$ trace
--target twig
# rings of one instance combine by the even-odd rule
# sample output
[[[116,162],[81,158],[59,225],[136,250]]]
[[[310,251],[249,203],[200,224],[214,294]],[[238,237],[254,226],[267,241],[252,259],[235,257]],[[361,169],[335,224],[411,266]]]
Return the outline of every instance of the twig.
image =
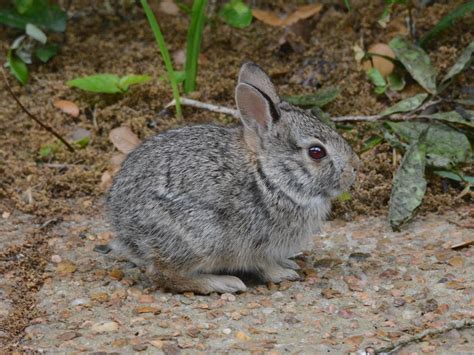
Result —
[[[422,332],[409,337],[405,339],[402,339],[396,342],[392,343],[388,346],[374,350],[376,354],[382,353],[387,354],[392,354],[411,343],[420,341],[424,338],[428,336],[438,335],[450,331],[454,329],[459,330],[464,328],[468,328],[474,326],[474,320],[468,320],[464,319],[455,321],[439,329],[428,329]]]
[[[18,98],[14,93],[9,83],[6,75],[4,70],[0,67],[1,70],[4,78],[6,88],[9,93],[19,106],[26,114],[43,128],[52,134],[58,139],[72,152],[74,152],[74,148],[60,135],[53,129],[47,125],[42,122],[25,108]]]
[[[421,115],[412,113],[414,112],[423,111],[429,107],[438,104],[440,100],[435,101],[429,101],[415,110],[407,114],[378,115],[362,116],[347,116],[331,117],[331,120],[335,122],[360,121],[372,122],[384,119],[395,121],[404,121],[413,119],[419,117],[424,117]],[[236,118],[240,117],[238,110],[222,106],[207,103],[187,98],[181,97],[181,104],[185,106],[189,106],[204,109],[213,112],[223,113],[232,116]],[[164,107],[168,108],[175,105],[175,100],[173,100]]]
[[[214,112],[222,113],[233,116],[233,117],[237,118],[241,117],[240,116],[237,110],[230,108],[211,104],[202,102],[195,100],[181,97],[180,101],[182,105],[184,105],[203,109]],[[175,100],[173,100],[164,107],[168,108],[175,105]]]

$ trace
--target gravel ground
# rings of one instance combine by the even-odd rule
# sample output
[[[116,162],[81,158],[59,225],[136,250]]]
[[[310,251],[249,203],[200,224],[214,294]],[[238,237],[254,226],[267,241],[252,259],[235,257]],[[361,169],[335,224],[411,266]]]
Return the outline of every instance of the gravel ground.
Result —
[[[315,237],[313,249],[297,259],[304,280],[300,282],[285,282],[279,285],[253,285],[246,293],[203,296],[191,294],[175,295],[154,289],[142,271],[129,262],[117,260],[104,246],[111,236],[102,216],[69,215],[43,226],[35,225],[29,216],[13,214],[0,220],[0,246],[4,249],[28,243],[24,236],[31,233],[46,242],[49,251],[42,253],[46,261],[41,276],[43,280],[41,287],[33,292],[36,303],[28,306],[32,314],[25,329],[14,337],[6,331],[0,332],[0,340],[7,349],[53,353],[89,352],[126,353],[140,352],[169,354],[222,352],[264,354],[301,353],[342,353],[389,349],[424,332],[440,333],[395,349],[398,354],[431,353],[472,353],[474,338],[473,257],[474,249],[467,246],[454,250],[452,245],[472,239],[472,229],[464,228],[470,223],[469,210],[465,209],[443,215],[430,215],[417,219],[400,233],[390,232],[384,217],[359,218],[350,222],[337,220],[326,223],[323,234]],[[0,318],[3,324],[15,321],[13,309],[20,306],[20,300],[11,298],[19,279],[14,270],[7,270],[2,279],[0,294]]]

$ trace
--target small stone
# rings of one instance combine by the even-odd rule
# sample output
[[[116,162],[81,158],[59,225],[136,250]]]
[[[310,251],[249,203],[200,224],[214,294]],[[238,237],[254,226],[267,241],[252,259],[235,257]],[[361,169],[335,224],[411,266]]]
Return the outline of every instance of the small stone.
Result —
[[[164,341],[160,340],[150,340],[149,343],[153,346],[159,349],[162,349],[164,344]]]
[[[406,301],[402,298],[395,298],[393,301],[394,306],[396,307],[400,307],[405,305]]]
[[[51,258],[51,260],[52,262],[57,264],[61,262],[62,260],[62,258],[58,255],[54,254],[56,255],[52,255]]]
[[[109,276],[114,279],[120,281],[124,276],[124,272],[118,269],[114,269],[109,272]]]
[[[70,331],[63,333],[58,336],[57,337],[58,340],[67,341],[74,339],[81,336],[81,334],[74,331]]]
[[[230,315],[230,318],[234,320],[240,320],[242,318],[242,314],[236,311],[234,313],[233,311]]]
[[[235,295],[229,293],[226,293],[222,294],[220,298],[225,301],[227,301],[232,302],[236,300],[236,299]]]
[[[95,245],[93,250],[96,252],[103,254],[107,254],[112,250],[109,246],[108,244],[97,244],[99,245]]]
[[[235,335],[235,338],[241,341],[247,341],[251,339],[248,335],[241,331],[237,331]]]
[[[141,303],[151,303],[155,302],[155,297],[152,295],[148,294],[144,294],[140,296],[139,295],[138,302]]]
[[[100,293],[95,293],[90,296],[91,300],[96,301],[100,303],[103,303],[109,301],[110,298],[108,294],[104,292],[98,292]]]
[[[222,331],[223,333],[227,335],[231,334],[232,330],[229,328],[224,328]]]
[[[10,217],[11,213],[7,211],[4,211],[2,214],[2,218],[4,219],[8,219]]]
[[[292,314],[289,314],[284,317],[284,321],[289,324],[296,324],[301,322],[296,316]]]
[[[117,323],[113,321],[107,321],[103,322],[100,322],[93,325],[92,324],[91,330],[92,332],[97,333],[108,332],[112,332],[117,331],[119,327],[118,323]]]
[[[288,280],[285,280],[281,282],[279,286],[279,289],[282,291],[288,290],[293,284],[293,282]]]
[[[183,294],[186,298],[190,299],[194,299],[195,297],[195,296],[194,292],[184,292]]]
[[[71,302],[71,306],[75,307],[76,306],[84,305],[89,303],[89,300],[84,298],[77,298],[79,299],[75,299]]]
[[[77,270],[77,266],[73,263],[69,261],[63,261],[57,264],[56,272],[61,276],[64,276],[69,275],[73,273]]]
[[[116,339],[110,344],[114,347],[119,348],[127,346],[129,343],[128,339],[122,338],[118,338],[120,339]]]
[[[446,313],[449,309],[449,305],[447,304],[443,304],[439,305],[435,311],[436,314],[440,314],[441,315]]]
[[[200,329],[194,326],[192,326],[188,328],[187,327],[186,334],[193,338],[197,338],[200,333]]]
[[[148,313],[157,314],[161,312],[161,310],[160,309],[156,307],[146,306],[142,306],[134,309],[134,312],[137,314],[141,314]]]
[[[143,344],[137,344],[132,346],[133,350],[138,351],[138,352],[145,351],[148,347],[147,345]]]
[[[267,315],[268,315],[274,312],[274,309],[272,308],[263,308],[262,311],[262,313],[266,314]]]

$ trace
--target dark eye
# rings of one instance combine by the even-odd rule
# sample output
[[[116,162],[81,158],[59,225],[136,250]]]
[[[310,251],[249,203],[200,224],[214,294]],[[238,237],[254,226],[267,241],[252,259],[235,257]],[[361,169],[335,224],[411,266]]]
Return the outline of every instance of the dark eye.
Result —
[[[323,158],[327,155],[326,151],[323,147],[319,146],[311,146],[308,151],[311,158],[315,160],[319,160]]]

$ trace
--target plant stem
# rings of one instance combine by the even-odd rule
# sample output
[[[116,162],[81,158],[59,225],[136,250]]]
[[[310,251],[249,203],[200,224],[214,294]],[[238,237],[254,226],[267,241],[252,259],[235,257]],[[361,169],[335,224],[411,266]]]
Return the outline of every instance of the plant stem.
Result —
[[[168,49],[161,31],[154,15],[151,9],[148,4],[147,0],[141,0],[141,4],[143,8],[153,33],[165,65],[168,75],[168,76],[172,89],[174,100],[176,104],[176,114],[179,119],[182,115],[179,90],[176,80],[175,74]]]
[[[195,90],[198,62],[201,42],[205,19],[205,11],[207,4],[207,0],[194,0],[191,15],[191,23],[188,29],[187,38],[185,73],[185,77],[184,88],[186,94]]]
[[[18,98],[14,93],[9,83],[6,75],[4,70],[0,67],[4,78],[6,89],[22,110],[24,112],[39,125],[58,139],[67,147],[69,151],[73,152],[75,151],[72,145],[67,142],[63,137],[52,128],[45,124],[41,121],[34,115],[26,109]]]

